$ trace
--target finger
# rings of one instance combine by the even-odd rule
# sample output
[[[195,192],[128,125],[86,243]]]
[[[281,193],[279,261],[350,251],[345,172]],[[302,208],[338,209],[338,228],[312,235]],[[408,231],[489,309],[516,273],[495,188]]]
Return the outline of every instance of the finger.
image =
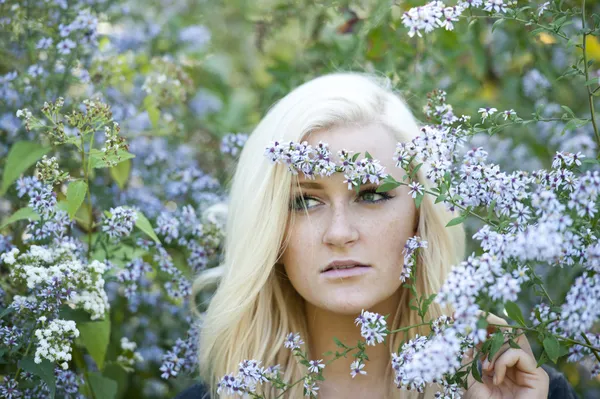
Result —
[[[523,350],[519,349],[510,348],[497,360],[494,369],[495,374],[494,377],[494,384],[499,385],[503,383],[508,367],[516,367],[521,371],[531,373],[536,373],[536,363],[533,357]]]
[[[487,354],[484,354],[485,359],[483,360],[482,365],[482,371],[486,372],[490,372],[494,369],[494,364],[500,356],[502,356],[507,350],[511,349],[510,345],[508,344],[503,344],[494,355],[492,359],[490,360],[487,356]]]

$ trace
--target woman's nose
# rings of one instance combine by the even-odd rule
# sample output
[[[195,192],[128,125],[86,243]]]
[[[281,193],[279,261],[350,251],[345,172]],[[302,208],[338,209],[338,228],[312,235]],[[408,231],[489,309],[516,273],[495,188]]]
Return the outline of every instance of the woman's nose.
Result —
[[[348,245],[356,241],[359,236],[359,231],[353,219],[351,211],[348,205],[342,205],[331,208],[331,216],[326,227],[323,237],[323,243],[329,245],[340,247]]]

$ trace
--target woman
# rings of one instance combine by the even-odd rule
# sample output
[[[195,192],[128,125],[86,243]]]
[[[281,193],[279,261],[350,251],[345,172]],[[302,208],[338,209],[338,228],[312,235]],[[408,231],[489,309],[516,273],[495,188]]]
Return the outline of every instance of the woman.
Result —
[[[372,155],[396,180],[401,181],[405,171],[395,167],[392,157],[396,143],[409,141],[419,134],[418,125],[406,104],[390,88],[388,81],[357,73],[337,73],[316,78],[298,87],[274,105],[252,133],[242,152],[232,185],[227,227],[224,265],[198,277],[194,285],[195,293],[219,279],[219,284],[202,321],[199,362],[203,385],[190,388],[179,398],[216,397],[217,381],[226,374],[237,371],[241,360],[258,359],[266,366],[281,364],[285,381],[296,381],[305,374],[305,369],[283,345],[289,332],[300,332],[310,359],[322,359],[325,351],[336,351],[334,337],[352,346],[362,337],[354,321],[363,309],[388,316],[390,330],[420,323],[418,315],[409,308],[409,291],[402,287],[403,248],[409,237],[418,236],[429,245],[419,250],[415,273],[418,293],[428,295],[438,291],[452,265],[462,260],[465,248],[465,237],[462,226],[444,227],[455,216],[426,195],[418,210],[405,185],[383,194],[375,192],[377,184],[361,185],[359,194],[349,189],[341,173],[309,180],[303,174],[293,175],[284,164],[274,165],[261,155],[273,140],[307,142],[314,147],[320,142],[328,143],[332,155],[343,149]],[[349,371],[354,357],[340,358],[323,369],[325,380],[318,384],[318,396],[326,398],[384,398],[433,397],[437,389],[433,386],[422,394],[398,390],[393,383],[390,355],[403,337],[390,336],[386,343],[367,348],[366,374],[353,378]],[[524,398],[547,398],[551,384],[569,388],[560,373],[550,381],[544,369],[535,367],[536,362],[523,335],[520,350],[503,348],[484,374],[484,384],[473,381],[466,397],[481,398],[519,397]],[[452,312],[434,303],[429,309],[427,320]],[[297,384],[285,393],[287,398],[303,398],[303,384]],[[508,376],[494,385],[492,376],[501,369]],[[272,398],[277,394],[269,384],[263,384],[265,397]],[[420,169],[415,177],[427,188],[425,171]],[[428,330],[423,327],[411,330],[410,334],[426,334]]]

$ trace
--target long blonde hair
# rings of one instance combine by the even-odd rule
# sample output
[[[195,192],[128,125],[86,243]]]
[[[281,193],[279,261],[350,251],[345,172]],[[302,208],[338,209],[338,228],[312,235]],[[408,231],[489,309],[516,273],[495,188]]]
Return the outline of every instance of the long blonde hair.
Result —
[[[211,396],[215,397],[218,380],[226,374],[237,372],[239,363],[245,359],[260,359],[264,366],[281,364],[285,381],[296,381],[306,373],[284,345],[284,339],[289,332],[299,332],[306,342],[305,348],[309,348],[304,309],[304,301],[293,288],[277,264],[284,240],[292,182],[292,176],[283,165],[272,165],[263,155],[265,147],[273,140],[300,141],[315,130],[350,124],[378,123],[388,128],[400,142],[410,141],[419,134],[419,126],[401,96],[392,89],[389,80],[368,74],[347,72],[320,76],[297,87],[273,106],[251,134],[241,154],[233,179],[227,221],[223,264],[198,276],[194,282],[193,297],[212,284],[219,283],[202,319],[199,347],[200,378],[210,387]],[[444,227],[454,216],[442,203],[434,204],[430,195],[426,195],[419,209],[418,235],[429,243],[428,248],[420,249],[416,267],[417,290],[420,295],[429,295],[438,292],[451,266],[461,261],[465,250],[465,239],[462,225],[449,228]],[[401,304],[397,311],[393,328],[421,323],[418,315],[408,307],[409,290],[403,289]],[[428,320],[450,312],[434,303],[429,307]],[[303,396],[302,384],[298,384],[287,392],[285,397],[298,398]],[[391,337],[388,341],[390,351],[397,350],[397,341],[403,337]],[[263,394],[268,398],[275,397],[275,391],[266,383]],[[422,167],[417,174],[417,179],[429,189]],[[410,331],[409,339],[417,333],[427,334],[429,330],[422,327]],[[398,391],[390,381],[390,387]],[[393,396],[407,395],[398,393]]]

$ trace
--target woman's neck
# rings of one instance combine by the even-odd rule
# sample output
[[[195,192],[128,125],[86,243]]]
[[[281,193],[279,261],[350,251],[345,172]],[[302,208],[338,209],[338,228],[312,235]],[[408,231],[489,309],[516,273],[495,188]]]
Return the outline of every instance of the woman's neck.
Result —
[[[351,363],[357,359],[352,355],[357,353],[357,349],[349,352],[347,356],[337,359],[323,369],[323,375],[326,380],[319,383],[319,396],[325,398],[350,397],[384,397],[389,388],[388,384],[393,382],[385,380],[386,373],[390,376],[391,360],[391,355],[387,345],[388,337],[386,342],[372,346],[367,346],[366,353],[369,359],[363,369],[368,374],[351,376]],[[348,347],[354,347],[359,340],[364,341],[360,334],[360,326],[355,325],[355,320],[358,315],[347,315],[334,313],[306,303],[306,317],[311,360],[323,359],[323,363],[327,363],[334,355],[324,356],[323,353],[330,351],[334,354],[345,350],[335,345],[334,338],[338,339]],[[384,315],[390,315],[388,319],[388,330],[393,324],[393,318],[399,305],[399,298],[393,297],[367,310]],[[361,392],[368,395],[356,395]]]

